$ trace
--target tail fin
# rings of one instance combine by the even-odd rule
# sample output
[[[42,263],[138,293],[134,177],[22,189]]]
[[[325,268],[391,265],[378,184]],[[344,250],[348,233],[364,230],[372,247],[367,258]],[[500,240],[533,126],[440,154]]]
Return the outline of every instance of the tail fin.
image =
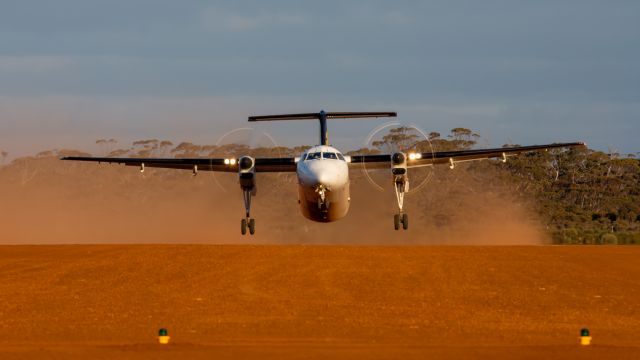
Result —
[[[327,119],[335,119],[342,118],[346,119],[361,118],[393,117],[397,116],[397,112],[329,112],[321,111],[318,113],[307,113],[291,114],[275,115],[253,116],[249,117],[248,121],[252,122],[261,121],[299,120],[309,120],[318,119],[320,122],[320,145],[328,145],[328,140]]]

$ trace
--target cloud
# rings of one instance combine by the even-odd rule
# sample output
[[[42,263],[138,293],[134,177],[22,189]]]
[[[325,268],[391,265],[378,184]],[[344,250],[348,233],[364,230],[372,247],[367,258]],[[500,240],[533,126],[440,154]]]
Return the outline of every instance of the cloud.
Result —
[[[235,32],[249,31],[264,28],[268,28],[284,26],[301,25],[307,22],[306,17],[300,14],[277,12],[262,12],[254,14],[243,14],[218,8],[211,7],[204,10],[202,14],[202,22],[205,29],[212,30],[221,30]]]

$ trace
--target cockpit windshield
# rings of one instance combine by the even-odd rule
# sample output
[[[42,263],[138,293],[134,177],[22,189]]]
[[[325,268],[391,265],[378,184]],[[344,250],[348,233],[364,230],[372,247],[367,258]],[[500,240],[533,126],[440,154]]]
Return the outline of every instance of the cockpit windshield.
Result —
[[[339,153],[331,152],[314,152],[312,153],[308,153],[304,155],[303,154],[302,161],[318,160],[323,159],[337,160],[346,161],[343,155]]]

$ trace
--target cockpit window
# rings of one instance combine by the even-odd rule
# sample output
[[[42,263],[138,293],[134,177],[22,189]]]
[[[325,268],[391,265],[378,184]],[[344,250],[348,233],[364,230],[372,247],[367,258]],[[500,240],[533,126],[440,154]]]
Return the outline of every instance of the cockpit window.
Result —
[[[331,159],[336,160],[338,159],[336,153],[330,152],[324,152],[323,154],[323,158],[326,159]]]
[[[347,161],[346,160],[342,154],[341,153],[337,153],[338,158],[343,161]]]
[[[308,153],[306,160],[317,160],[321,159],[322,155],[322,153],[320,152],[317,152],[313,153]]]

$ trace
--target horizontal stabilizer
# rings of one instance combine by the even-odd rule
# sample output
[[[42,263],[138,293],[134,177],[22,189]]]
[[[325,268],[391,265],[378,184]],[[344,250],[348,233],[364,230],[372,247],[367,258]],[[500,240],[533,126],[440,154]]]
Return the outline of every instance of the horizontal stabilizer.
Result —
[[[260,121],[268,121],[291,120],[304,120],[319,119],[323,117],[327,119],[338,118],[366,118],[389,117],[397,117],[397,112],[320,112],[318,113],[306,113],[290,114],[272,115],[252,116],[247,119],[251,122]]]
[[[304,113],[292,114],[272,115],[252,116],[247,119],[251,122],[262,121],[298,120],[319,120],[320,124],[320,145],[328,145],[327,119],[346,119],[367,118],[390,117],[397,117],[397,112],[329,112],[321,111],[317,113]]]

